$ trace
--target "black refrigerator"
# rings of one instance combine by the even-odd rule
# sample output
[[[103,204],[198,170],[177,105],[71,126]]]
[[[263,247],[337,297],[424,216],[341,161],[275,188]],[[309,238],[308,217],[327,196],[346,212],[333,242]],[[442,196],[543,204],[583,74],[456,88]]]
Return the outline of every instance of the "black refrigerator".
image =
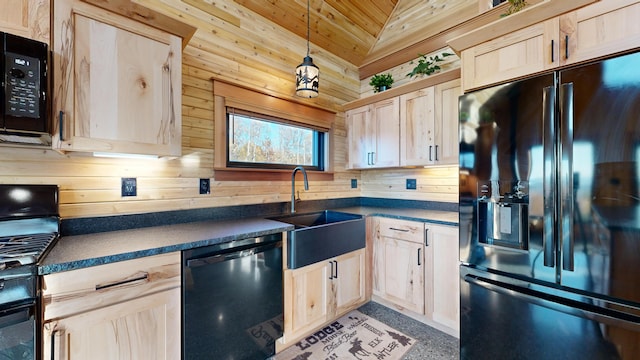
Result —
[[[460,144],[460,355],[461,359],[640,359],[640,199],[639,194],[640,150],[640,53],[632,53],[468,93],[459,98]]]

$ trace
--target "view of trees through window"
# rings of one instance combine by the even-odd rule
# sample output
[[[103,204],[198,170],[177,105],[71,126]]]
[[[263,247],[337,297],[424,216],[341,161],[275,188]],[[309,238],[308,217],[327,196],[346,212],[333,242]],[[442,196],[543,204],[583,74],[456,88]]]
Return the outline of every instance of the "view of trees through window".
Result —
[[[251,166],[251,164],[266,164],[272,167],[289,167],[300,165],[320,168],[320,141],[321,133],[315,130],[258,118],[242,114],[228,113],[228,160],[231,165],[242,166]]]

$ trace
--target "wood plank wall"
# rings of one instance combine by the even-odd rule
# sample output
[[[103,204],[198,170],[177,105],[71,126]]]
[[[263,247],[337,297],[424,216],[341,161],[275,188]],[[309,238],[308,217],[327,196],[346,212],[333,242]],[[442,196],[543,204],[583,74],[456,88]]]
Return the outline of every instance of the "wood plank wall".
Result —
[[[50,150],[10,147],[0,147],[0,183],[56,184],[60,186],[60,211],[63,218],[87,217],[249,204],[290,201],[290,182],[216,182],[213,168],[214,146],[212,77],[245,85],[272,95],[293,99],[294,70],[306,52],[306,39],[298,38],[241,7],[231,0],[223,0],[197,8],[179,0],[138,0],[144,5],[194,25],[199,29],[183,52],[183,153],[180,158],[154,160],[99,158],[80,153],[60,154]],[[338,112],[334,128],[334,152],[335,174],[333,181],[311,182],[309,191],[300,193],[302,200],[363,196],[457,202],[457,183],[454,168],[434,169],[406,169],[363,171],[345,171],[347,153],[345,119],[341,104],[359,98],[362,86],[356,67],[320,50],[311,48],[314,61],[321,69],[320,98],[308,100],[309,104]],[[120,197],[122,177],[136,177],[138,181],[138,196],[126,198]],[[199,178],[211,178],[211,195],[198,195]],[[418,178],[418,190],[403,190],[406,177]],[[356,190],[350,187],[350,179],[357,179],[360,186]]]

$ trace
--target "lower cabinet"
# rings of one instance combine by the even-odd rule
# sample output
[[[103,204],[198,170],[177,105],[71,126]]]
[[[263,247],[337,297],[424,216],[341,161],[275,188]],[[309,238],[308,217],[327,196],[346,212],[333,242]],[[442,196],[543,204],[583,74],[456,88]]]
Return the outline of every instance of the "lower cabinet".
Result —
[[[431,248],[427,252],[431,257],[429,263],[431,264],[430,269],[426,276],[426,282],[425,297],[428,303],[427,308],[427,316],[435,322],[446,326],[459,333],[459,296],[460,292],[459,273],[459,236],[458,227],[441,225],[425,224],[428,248]]]
[[[459,296],[458,227],[380,217],[374,217],[371,222],[372,226],[373,251],[372,290],[374,299],[389,305],[406,314],[435,326],[454,335],[459,335]]]
[[[391,302],[401,307],[415,312],[419,314],[424,314],[424,281],[425,271],[424,242],[424,227],[422,223],[376,217],[373,222],[374,226],[373,249],[373,283],[372,288],[373,294]]]
[[[309,332],[338,317],[362,304],[365,300],[365,250],[361,249],[334,258],[293,270],[286,270],[284,275],[285,301],[285,342],[294,341]]]
[[[44,322],[43,347],[43,358],[50,359],[179,359],[181,355],[181,328],[180,253],[177,252],[46,275],[42,277]]]

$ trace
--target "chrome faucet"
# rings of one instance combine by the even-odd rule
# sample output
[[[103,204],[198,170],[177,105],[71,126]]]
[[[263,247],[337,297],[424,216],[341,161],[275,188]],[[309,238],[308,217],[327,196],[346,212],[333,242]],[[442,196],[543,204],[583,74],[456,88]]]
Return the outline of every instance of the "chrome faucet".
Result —
[[[295,213],[295,177],[296,173],[298,170],[302,171],[303,176],[304,180],[304,186],[305,190],[309,190],[307,174],[305,170],[302,166],[298,166],[293,169],[291,180],[291,213]]]

